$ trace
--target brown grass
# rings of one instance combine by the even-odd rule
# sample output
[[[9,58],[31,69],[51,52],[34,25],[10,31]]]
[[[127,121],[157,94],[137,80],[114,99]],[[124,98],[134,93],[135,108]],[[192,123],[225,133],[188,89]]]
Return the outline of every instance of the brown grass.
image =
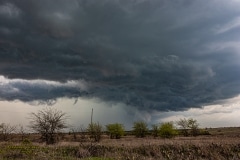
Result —
[[[19,138],[22,136],[18,135],[14,135],[11,142],[0,142],[0,159],[55,159],[57,160],[66,159],[70,160],[75,159],[79,159],[93,157],[98,157],[123,160],[142,160],[169,159],[174,160],[189,159],[193,160],[197,159],[202,160],[209,160],[233,159],[237,160],[240,159],[240,135],[239,137],[240,129],[238,128],[220,128],[216,129],[208,129],[211,135],[207,136],[189,137],[184,137],[180,136],[170,139],[154,138],[150,136],[143,138],[136,138],[133,136],[125,136],[120,139],[110,139],[105,134],[99,143],[91,142],[88,137],[79,134],[74,139],[72,135],[65,134],[60,137],[60,141],[54,145],[46,145],[38,140],[41,138],[36,134],[28,135],[27,137],[32,143],[22,143]]]

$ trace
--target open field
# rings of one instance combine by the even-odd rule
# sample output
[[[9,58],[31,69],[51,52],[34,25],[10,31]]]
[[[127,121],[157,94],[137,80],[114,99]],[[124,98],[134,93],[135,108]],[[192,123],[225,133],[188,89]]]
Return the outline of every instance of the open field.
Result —
[[[120,139],[109,139],[109,136],[104,135],[102,140],[98,143],[90,141],[87,136],[79,134],[74,139],[73,135],[64,134],[60,137],[60,141],[56,144],[52,145],[47,145],[38,142],[39,135],[27,135],[28,137],[23,141],[20,140],[20,135],[15,135],[11,141],[7,142],[0,142],[0,159],[24,159],[43,160],[54,159],[63,160],[90,159],[97,160],[101,159],[110,160],[114,159],[125,160],[132,160],[136,159],[141,160],[170,159],[194,159],[205,160],[210,159],[214,160],[223,159],[233,159],[237,160],[240,159],[240,128],[216,128],[207,130],[212,134],[207,136],[187,137],[178,136],[172,139],[153,138],[151,135],[144,138],[136,138],[133,136],[125,136]]]
[[[207,130],[209,131],[211,135],[220,135],[235,136],[240,136],[240,127],[223,127],[219,128],[211,128]]]

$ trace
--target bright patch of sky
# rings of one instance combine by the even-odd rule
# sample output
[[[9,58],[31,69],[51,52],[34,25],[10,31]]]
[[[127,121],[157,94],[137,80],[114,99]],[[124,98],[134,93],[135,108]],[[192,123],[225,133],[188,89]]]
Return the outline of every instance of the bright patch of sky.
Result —
[[[177,112],[170,111],[168,112],[160,112],[156,111],[151,113],[143,111],[139,111],[123,104],[117,103],[111,104],[102,102],[96,99],[77,99],[77,103],[75,99],[65,99],[67,98],[58,99],[56,103],[52,106],[42,105],[33,105],[25,103],[18,101],[11,102],[5,101],[0,101],[0,111],[1,123],[9,123],[12,125],[17,125],[22,124],[26,129],[29,122],[29,113],[38,111],[47,107],[52,107],[62,111],[66,113],[69,117],[67,121],[70,130],[72,128],[78,129],[82,127],[85,128],[90,123],[91,119],[91,112],[93,108],[93,121],[98,122],[103,125],[114,123],[119,123],[124,124],[126,129],[131,130],[132,128],[133,122],[137,121],[142,120],[148,123],[150,128],[152,124],[172,121],[174,122],[182,118],[192,118],[196,119],[199,123],[201,128],[210,127],[235,127],[240,126],[240,122],[239,118],[240,112],[240,96],[231,99],[226,101],[220,105],[214,105],[206,106],[202,108],[193,108],[185,111]]]

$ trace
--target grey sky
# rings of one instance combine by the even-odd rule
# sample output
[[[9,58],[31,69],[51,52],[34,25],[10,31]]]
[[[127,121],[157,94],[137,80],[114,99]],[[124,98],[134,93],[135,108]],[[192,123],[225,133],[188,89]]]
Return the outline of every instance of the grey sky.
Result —
[[[240,27],[240,1],[236,0],[171,0],[103,0],[99,1],[93,0],[43,0],[39,1],[25,0],[0,0],[0,95],[1,101],[11,101],[18,100],[30,103],[35,100],[41,103],[54,103],[56,99],[65,97],[70,98],[76,98],[80,97],[86,99],[97,98],[104,102],[117,103],[122,103],[128,106],[136,108],[140,111],[184,111],[194,107],[199,108],[205,105],[214,104],[222,100],[238,96],[240,92],[240,53],[240,39],[239,35]]]

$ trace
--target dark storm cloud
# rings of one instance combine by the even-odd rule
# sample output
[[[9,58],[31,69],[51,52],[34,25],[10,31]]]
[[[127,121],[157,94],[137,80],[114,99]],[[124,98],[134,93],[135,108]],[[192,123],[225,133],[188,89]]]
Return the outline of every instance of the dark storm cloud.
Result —
[[[199,107],[223,99],[234,97],[240,93],[240,69],[239,38],[238,34],[240,30],[240,2],[232,0],[228,1],[221,0],[215,1],[197,0],[193,1],[187,0],[174,1],[162,0],[129,0],[125,1],[111,0],[96,1],[92,0],[43,0],[39,1],[25,0],[2,0],[0,4],[0,74],[11,79],[19,78],[28,80],[41,79],[58,81],[63,84],[70,80],[83,80],[89,83],[87,94],[83,94],[70,87],[66,92],[62,91],[49,95],[40,94],[42,90],[41,85],[27,94],[17,94],[13,99],[20,99],[24,101],[54,99],[58,97],[96,97],[106,101],[121,102],[146,110],[183,110],[193,107]],[[1,91],[1,97],[5,99],[8,93]]]
[[[0,76],[0,91],[1,89],[0,95],[1,99],[0,100],[6,100],[10,101],[19,100],[26,102],[32,103],[34,100],[34,103],[41,104],[47,104],[51,105],[55,103],[57,97],[76,98],[76,100],[79,96],[83,96],[87,94],[88,86],[86,82],[82,80],[76,81],[68,81],[65,83],[61,83],[53,81],[41,80],[34,80],[30,81],[21,79],[18,79],[10,80],[2,76]]]

